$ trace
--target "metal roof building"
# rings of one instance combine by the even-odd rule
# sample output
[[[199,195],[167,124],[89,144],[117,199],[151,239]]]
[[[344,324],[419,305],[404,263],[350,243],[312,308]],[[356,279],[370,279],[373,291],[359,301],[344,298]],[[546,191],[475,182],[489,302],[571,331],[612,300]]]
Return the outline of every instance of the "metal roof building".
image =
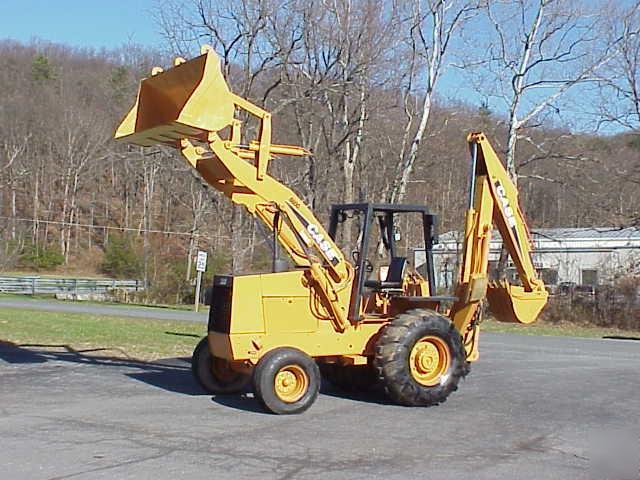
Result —
[[[596,285],[608,283],[619,275],[640,275],[640,228],[590,227],[592,228],[556,228],[531,230],[534,247],[534,263],[546,284],[552,287],[568,282],[578,285]],[[434,247],[434,263],[439,287],[447,288],[455,283],[463,238],[461,232],[448,232],[440,236],[440,243]],[[501,239],[498,232],[494,232],[490,246],[490,263],[497,262],[501,246]],[[424,250],[415,250],[415,265],[419,266],[424,263]],[[509,276],[515,276],[515,270],[512,266],[508,270]]]

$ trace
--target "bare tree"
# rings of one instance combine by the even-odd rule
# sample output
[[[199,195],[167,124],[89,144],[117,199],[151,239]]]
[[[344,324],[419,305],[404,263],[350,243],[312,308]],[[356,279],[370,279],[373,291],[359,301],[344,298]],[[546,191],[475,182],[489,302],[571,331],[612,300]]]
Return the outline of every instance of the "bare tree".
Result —
[[[491,88],[485,93],[496,100],[507,110],[506,167],[513,179],[517,181],[516,147],[518,139],[524,134],[525,129],[540,126],[545,115],[560,113],[559,102],[570,89],[596,79],[597,72],[612,56],[611,46],[598,51],[597,23],[600,19],[594,7],[588,7],[586,3],[567,0],[513,0],[504,2],[487,2],[485,9],[487,21],[493,30],[493,38],[487,48],[489,55],[484,64],[475,68],[482,76],[483,83]]]
[[[407,68],[402,89],[402,100],[406,119],[395,177],[388,193],[388,202],[402,202],[406,195],[406,190],[432,110],[433,101],[438,81],[447,66],[445,59],[454,37],[465,22],[479,9],[476,1],[420,0],[410,1],[408,21],[405,27],[408,31],[407,39],[408,49],[406,56]]]
[[[301,135],[325,162],[332,162],[336,156],[341,159],[342,189],[340,200],[350,204],[356,200],[356,171],[364,148],[367,120],[373,110],[382,108],[380,102],[371,102],[372,93],[383,84],[388,76],[398,21],[398,12],[393,3],[389,3],[385,9],[381,9],[378,2],[366,0],[299,1],[300,13],[298,17],[302,40],[290,60],[285,72],[285,83],[295,94],[295,106],[298,129]],[[309,171],[309,178],[315,178],[314,172]],[[322,152],[317,148],[322,141]],[[326,165],[324,170],[329,170],[332,165]],[[317,167],[312,163],[309,168]]]
[[[61,250],[65,258],[68,263],[70,252],[71,232],[73,223],[78,223],[79,214],[78,203],[78,195],[80,191],[83,178],[88,174],[92,163],[100,160],[102,156],[102,150],[109,138],[106,127],[100,128],[92,112],[86,111],[81,105],[71,105],[68,99],[61,97],[59,106],[65,105],[59,116],[60,120],[58,124],[59,128],[53,131],[53,142],[52,146],[63,172],[62,178],[63,190],[62,208],[59,219],[64,227],[60,231],[60,240]]]
[[[254,101],[266,102],[267,98],[281,83],[275,70],[287,55],[285,51],[295,47],[295,39],[286,46],[281,44],[283,51],[273,49],[273,44],[267,36],[271,26],[286,9],[284,0],[197,0],[181,1],[169,0],[157,3],[156,18],[162,30],[172,54],[181,54],[188,57],[191,52],[198,51],[202,44],[210,44],[221,56],[223,73],[233,90],[241,96]],[[231,219],[232,236],[238,240],[232,244],[232,270],[236,272],[244,269],[243,252],[247,250],[242,243],[248,239],[245,234],[246,223],[243,216],[235,211],[240,207],[230,206],[232,210]],[[256,123],[249,122],[244,132],[248,135],[256,134]],[[250,120],[247,115],[242,120]]]
[[[267,35],[268,28],[286,9],[284,0],[166,0],[157,2],[156,19],[161,28],[172,55],[178,54],[189,57],[193,52],[198,52],[202,44],[210,44],[221,55],[224,77],[233,84],[233,89],[241,96],[252,99],[256,92],[256,84],[268,78],[271,71],[279,65],[286,52],[274,51]],[[260,85],[261,89],[271,90],[274,85]],[[278,78],[274,77],[269,80],[278,85]],[[284,49],[292,49],[292,45],[280,46]]]
[[[190,232],[188,249],[187,254],[188,259],[187,264],[187,268],[185,278],[188,282],[191,278],[192,260],[194,255],[200,228],[205,214],[207,205],[205,191],[199,179],[192,178],[192,180],[189,184],[189,194],[188,198],[190,210],[192,217],[192,223],[190,227]]]
[[[600,128],[604,127],[625,133],[630,139],[626,142],[636,154],[630,162],[620,158],[614,168],[619,187],[612,189],[622,200],[626,186],[637,192],[640,185],[640,163],[637,158],[640,153],[640,3],[612,7],[606,18],[606,22],[602,37],[607,44],[614,45],[615,54],[600,78],[600,98],[598,115]],[[630,205],[635,204],[635,208],[622,218],[624,223],[632,222],[636,225],[640,224],[640,210],[631,198]]]
[[[602,38],[605,43],[615,45],[614,54],[600,78],[602,99],[598,113],[600,120],[600,125],[612,125],[638,134],[640,129],[640,3],[633,3],[632,5],[612,8],[604,26]]]
[[[35,87],[32,79],[23,72],[16,69],[8,69],[9,71],[3,72],[0,81],[6,85],[0,107],[0,191],[3,206],[0,215],[8,217],[8,224],[11,240],[17,240],[17,221],[19,206],[19,195],[22,182],[29,177],[33,170],[28,158],[33,135],[31,130],[32,120],[35,112],[29,101],[34,92]],[[21,85],[22,89],[17,89],[12,85]]]

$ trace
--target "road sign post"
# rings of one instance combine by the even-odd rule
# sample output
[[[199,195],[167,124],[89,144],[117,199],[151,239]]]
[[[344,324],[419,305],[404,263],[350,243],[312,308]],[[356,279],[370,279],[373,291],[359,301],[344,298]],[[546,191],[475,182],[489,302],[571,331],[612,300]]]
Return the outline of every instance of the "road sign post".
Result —
[[[196,280],[195,303],[195,311],[198,312],[199,308],[202,274],[206,269],[207,257],[207,253],[203,251],[198,251],[196,263],[197,276]]]

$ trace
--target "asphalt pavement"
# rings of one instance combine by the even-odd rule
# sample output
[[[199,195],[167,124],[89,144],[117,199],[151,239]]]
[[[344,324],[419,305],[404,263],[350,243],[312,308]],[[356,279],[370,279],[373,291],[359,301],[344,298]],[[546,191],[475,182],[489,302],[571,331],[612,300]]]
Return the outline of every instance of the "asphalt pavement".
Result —
[[[57,312],[80,313],[86,314],[140,318],[150,318],[168,320],[206,322],[208,317],[208,307],[202,307],[200,312],[157,307],[151,307],[124,305],[103,305],[94,303],[72,302],[36,299],[28,297],[24,299],[11,297],[0,297],[0,308],[13,308]]]
[[[640,342],[487,334],[481,340],[481,360],[473,365],[471,373],[444,405],[427,408],[410,408],[389,404],[380,392],[352,397],[324,385],[317,402],[306,413],[295,416],[277,416],[263,413],[251,393],[234,396],[206,396],[192,380],[187,359],[172,359],[146,364],[59,351],[45,347],[27,348],[0,344],[0,453],[1,477],[8,479],[264,479],[575,479],[640,479]]]

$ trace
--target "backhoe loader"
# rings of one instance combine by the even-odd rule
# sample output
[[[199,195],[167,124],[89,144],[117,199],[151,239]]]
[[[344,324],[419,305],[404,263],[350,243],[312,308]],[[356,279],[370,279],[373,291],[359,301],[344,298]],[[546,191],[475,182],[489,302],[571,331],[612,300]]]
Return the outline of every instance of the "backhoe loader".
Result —
[[[203,388],[214,395],[241,392],[252,379],[254,395],[266,410],[278,414],[300,413],[310,407],[316,399],[322,377],[343,389],[366,389],[379,383],[394,402],[410,406],[427,406],[443,402],[468,372],[470,363],[478,359],[479,330],[485,299],[498,321],[529,323],[535,320],[547,301],[547,292],[532,263],[530,235],[517,199],[517,190],[483,133],[469,134],[471,182],[460,274],[454,297],[436,295],[432,247],[437,241],[437,217],[424,206],[368,203],[333,205],[327,231],[296,194],[268,173],[269,162],[277,155],[306,156],[311,153],[302,147],[271,144],[271,114],[231,92],[221,72],[220,59],[209,45],[203,47],[199,56],[191,60],[176,58],[171,69],[153,68],[151,76],[141,81],[136,102],[115,132],[115,139],[141,146],[166,145],[177,149],[207,183],[264,223],[273,238],[273,273],[214,277],[207,336],[196,346],[192,359],[192,371]],[[521,285],[488,280],[489,246],[493,227],[498,229],[519,274]],[[397,239],[406,216],[410,216],[421,241],[412,238],[412,245],[424,247],[427,261],[421,274],[411,266]],[[240,118],[255,117],[260,125],[254,139],[248,139]],[[283,250],[290,258],[289,269],[280,257]],[[383,250],[386,263],[375,269]]]

